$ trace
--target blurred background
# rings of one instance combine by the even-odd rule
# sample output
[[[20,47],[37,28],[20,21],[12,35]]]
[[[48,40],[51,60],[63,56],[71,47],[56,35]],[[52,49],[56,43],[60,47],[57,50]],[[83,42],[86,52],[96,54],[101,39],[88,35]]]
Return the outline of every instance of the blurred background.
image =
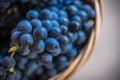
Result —
[[[92,55],[91,57],[85,66],[74,75],[70,80],[120,80],[120,0],[103,0],[103,24],[101,33],[99,37],[99,39],[96,45]]]

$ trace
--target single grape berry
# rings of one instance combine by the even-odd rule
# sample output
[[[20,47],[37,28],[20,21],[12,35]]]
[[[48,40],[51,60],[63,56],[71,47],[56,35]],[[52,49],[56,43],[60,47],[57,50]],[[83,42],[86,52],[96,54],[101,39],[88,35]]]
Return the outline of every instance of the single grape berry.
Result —
[[[22,20],[17,24],[17,28],[20,32],[25,33],[30,33],[32,30],[32,26],[28,20]]]
[[[42,53],[44,51],[45,47],[45,42],[42,40],[37,40],[35,41],[34,41],[33,45],[30,47],[32,54],[33,52],[38,53]]]
[[[8,73],[6,79],[4,80],[15,80],[15,74],[11,73]]]
[[[69,16],[71,16],[75,15],[78,11],[77,7],[73,5],[71,5],[67,7],[66,11],[68,12]]]
[[[64,25],[68,26],[69,22],[68,18],[64,17],[60,17],[58,20],[60,24],[60,25]]]
[[[26,15],[26,18],[30,20],[34,19],[38,19],[39,18],[39,14],[37,10],[29,10]]]
[[[82,19],[81,16],[77,15],[76,15],[72,17],[72,21],[77,21],[81,24],[82,23]]]
[[[83,31],[79,31],[78,34],[78,39],[76,41],[77,45],[79,45],[85,43],[87,39],[87,36],[85,32]]]
[[[66,11],[62,10],[61,9],[58,13],[59,16],[62,17],[68,17],[68,15]]]
[[[49,53],[53,56],[57,56],[61,54],[61,48],[58,48],[58,49],[51,53]]]
[[[49,8],[51,11],[58,12],[58,7],[52,6]]]
[[[52,18],[53,20],[57,20],[58,18],[58,14],[57,13],[52,11],[51,13],[53,17]]]
[[[51,70],[47,70],[46,73],[46,74],[49,78],[55,76],[57,74],[57,70],[55,69],[49,69]]]
[[[53,6],[58,4],[58,0],[46,0],[45,3],[50,6]]]
[[[51,53],[54,52],[56,52],[57,49],[58,51],[59,45],[58,41],[54,38],[48,38],[45,40],[46,50]]]
[[[82,18],[82,22],[87,21],[88,21],[89,17],[87,13],[85,11],[81,10],[78,12],[78,15]]]
[[[49,70],[54,68],[55,67],[54,63],[51,63],[47,65],[44,65],[46,69],[48,69]]]
[[[38,19],[33,19],[32,21],[31,19],[31,24],[33,28],[40,27],[42,27],[42,22]]]
[[[66,45],[70,42],[69,38],[65,35],[61,35],[58,39],[59,42],[61,46],[65,46]]]
[[[20,37],[20,44],[25,46],[29,46],[33,44],[33,39],[31,34],[26,33],[24,34]]]
[[[57,57],[56,58],[55,63],[60,65],[64,65],[67,64],[68,60],[66,56],[62,55],[61,55]]]
[[[19,44],[19,40],[22,34],[20,31],[16,31],[12,33],[11,38],[11,42],[12,42],[17,45]]]
[[[89,5],[87,4],[85,5],[81,5],[81,9],[85,11],[86,11],[90,18],[94,19],[96,15],[96,13],[94,9],[91,9],[93,8]]]
[[[75,32],[79,31],[82,27],[82,25],[77,21],[71,21],[69,27],[70,31]]]
[[[56,20],[52,20],[52,24],[54,25],[51,26],[55,27],[59,27],[60,25],[58,21]]]
[[[88,34],[90,34],[93,27],[90,23],[91,22],[85,22],[83,25],[83,30]]]
[[[33,32],[33,36],[34,38],[39,40],[46,39],[48,34],[47,30],[45,29],[47,28],[41,27],[42,28],[36,27]]]
[[[76,57],[78,53],[77,49],[75,48],[72,49],[67,53],[66,54],[69,60],[70,60]]]
[[[4,68],[0,66],[0,80],[4,80],[6,76],[6,74],[7,74],[5,69]]]
[[[38,54],[37,52],[30,52],[27,56],[27,58],[32,59],[33,59],[37,58]]]
[[[70,43],[66,45],[61,47],[62,50],[61,51],[62,54],[66,54],[68,52],[73,48],[73,44]]]
[[[52,22],[49,20],[43,20],[42,22],[42,26],[46,28],[47,30],[47,31],[51,30],[51,29],[53,26]]]
[[[39,75],[43,74],[44,70],[43,67],[40,67],[35,70],[35,74],[39,76]]]
[[[40,11],[40,19],[52,19],[53,16],[52,15],[51,11],[48,9],[44,9]]]
[[[15,74],[16,72],[15,79],[16,80],[21,80],[22,74],[20,70],[19,69],[15,69]]]
[[[48,53],[43,53],[40,57],[41,62],[45,64],[48,64],[52,62],[53,57]]]
[[[61,31],[63,34],[67,34],[68,30],[68,27],[64,25],[61,25],[60,27]]]
[[[15,67],[16,63],[15,59],[11,57],[7,56],[5,57],[4,57],[2,61],[2,65],[7,69],[9,69]]]
[[[30,52],[29,46],[20,46],[19,50],[18,50],[20,55],[23,55],[24,56],[29,54]]]
[[[49,34],[50,36],[56,38],[61,35],[61,29],[58,27],[54,27],[50,30]]]

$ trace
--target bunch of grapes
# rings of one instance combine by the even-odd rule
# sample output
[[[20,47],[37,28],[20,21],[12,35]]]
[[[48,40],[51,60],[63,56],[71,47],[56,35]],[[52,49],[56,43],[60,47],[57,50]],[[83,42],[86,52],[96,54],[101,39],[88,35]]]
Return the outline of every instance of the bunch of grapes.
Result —
[[[0,55],[0,80],[11,80],[9,79],[14,80],[15,78],[15,73],[14,69],[16,62],[14,58],[9,56],[2,57],[4,56]]]
[[[10,54],[12,52],[16,54],[11,54],[12,57],[8,57],[13,59],[13,57],[15,58],[16,62],[16,66],[14,65],[13,67],[12,65],[12,69],[15,66],[15,71],[14,76],[12,72],[12,74],[8,74],[9,73],[8,71],[7,76],[0,75],[0,76],[6,80],[9,78],[11,80],[47,80],[52,77],[68,68],[69,66],[69,62],[70,62],[76,58],[74,57],[76,57],[87,42],[91,33],[91,32],[94,25],[90,23],[95,21],[96,13],[94,9],[89,5],[82,0],[22,0],[16,1],[18,0],[11,0],[14,1],[10,3],[17,3],[24,4],[24,8],[26,4],[33,4],[32,8],[25,9],[25,10],[27,11],[23,11],[24,15],[26,12],[26,16],[21,18],[19,15],[19,19],[20,21],[16,24],[18,25],[11,26],[15,28],[11,30],[11,40],[10,45],[11,49],[9,50]],[[6,71],[6,67],[5,69],[2,64],[0,69]],[[9,77],[7,77],[8,75],[12,75]],[[4,59],[2,60],[1,58],[2,62]]]

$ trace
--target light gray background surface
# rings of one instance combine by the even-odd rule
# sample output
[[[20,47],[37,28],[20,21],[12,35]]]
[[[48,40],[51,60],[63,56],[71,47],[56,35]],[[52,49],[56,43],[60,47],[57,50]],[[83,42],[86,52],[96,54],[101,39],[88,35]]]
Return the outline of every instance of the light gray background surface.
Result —
[[[103,18],[104,18],[103,23],[101,34],[100,33],[99,39],[95,47],[93,54],[90,59],[85,66],[74,75],[70,80],[120,80],[120,0],[103,0],[104,4],[103,11],[103,15],[104,13]]]

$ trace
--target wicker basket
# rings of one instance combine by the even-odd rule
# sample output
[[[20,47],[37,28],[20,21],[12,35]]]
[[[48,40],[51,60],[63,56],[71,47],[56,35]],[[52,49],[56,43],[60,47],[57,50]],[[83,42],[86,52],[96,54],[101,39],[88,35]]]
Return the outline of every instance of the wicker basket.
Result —
[[[86,63],[92,53],[93,49],[98,38],[99,33],[101,29],[102,19],[102,0],[86,0],[86,2],[92,6],[96,11],[97,16],[96,17],[95,21],[95,25],[92,31],[90,38],[88,42],[79,54],[77,58],[71,63],[68,69],[63,72],[58,74],[58,75],[55,76],[48,80],[68,80],[68,78],[69,78],[80,68]]]

